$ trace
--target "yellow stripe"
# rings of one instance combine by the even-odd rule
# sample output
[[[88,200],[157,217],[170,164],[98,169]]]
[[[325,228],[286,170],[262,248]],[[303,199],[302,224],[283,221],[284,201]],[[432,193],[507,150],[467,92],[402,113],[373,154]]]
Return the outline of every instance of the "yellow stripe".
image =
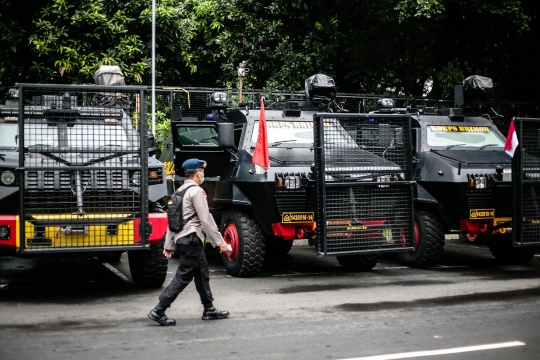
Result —
[[[75,221],[73,225],[78,230],[83,229],[83,233],[70,232],[65,225],[51,225],[45,227],[43,236],[47,239],[51,241],[50,245],[35,245],[28,243],[28,239],[35,238],[35,227],[32,222],[25,221],[25,248],[29,249],[50,248],[60,248],[69,247],[130,245],[134,244],[134,238],[135,234],[134,227],[134,220],[121,222],[117,227],[111,227],[115,230],[117,230],[116,235],[112,234],[107,234],[107,225],[95,224],[86,224]],[[90,219],[122,219],[128,216],[128,214],[105,214],[101,215],[95,214],[89,214],[82,218]],[[57,215],[38,215],[33,217],[40,219],[45,219],[49,220],[56,219],[72,219],[76,220],[81,218],[70,214],[59,214]],[[17,236],[17,247],[21,245]]]
[[[164,164],[166,171],[166,175],[173,175],[175,174],[175,170],[174,163],[173,161],[168,161],[170,162],[165,162]]]

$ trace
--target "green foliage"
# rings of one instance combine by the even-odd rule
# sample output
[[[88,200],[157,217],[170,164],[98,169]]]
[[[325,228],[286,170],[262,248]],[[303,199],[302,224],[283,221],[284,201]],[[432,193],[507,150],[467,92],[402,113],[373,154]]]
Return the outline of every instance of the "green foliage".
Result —
[[[157,159],[160,156],[166,140],[171,131],[170,125],[171,123],[170,118],[168,118],[166,114],[160,111],[156,111],[156,117],[155,138],[157,150]],[[149,111],[148,129],[151,129],[152,123],[152,116]]]
[[[461,84],[462,81],[465,77],[461,69],[450,61],[447,66],[442,68],[442,69],[437,75],[440,85],[440,86],[443,91],[443,97],[447,97],[453,94],[453,90],[455,85]]]
[[[243,79],[243,88],[302,90],[304,79],[316,73],[324,73],[335,78],[339,92],[422,94],[426,80],[433,79],[432,96],[445,96],[459,77],[476,74],[492,77],[496,83],[498,96],[504,98],[534,98],[539,78],[536,61],[526,50],[539,48],[540,30],[536,24],[540,11],[538,0],[363,0],[330,2],[318,0],[159,0],[156,7],[156,84],[166,86],[238,87],[237,66],[244,59],[250,70]],[[68,83],[87,83],[101,64],[120,65],[128,84],[151,84],[151,36],[152,18],[150,1],[126,0],[50,0],[45,2],[36,0],[14,1],[0,0],[0,26],[3,34],[0,38],[0,85],[10,85],[16,82]]]

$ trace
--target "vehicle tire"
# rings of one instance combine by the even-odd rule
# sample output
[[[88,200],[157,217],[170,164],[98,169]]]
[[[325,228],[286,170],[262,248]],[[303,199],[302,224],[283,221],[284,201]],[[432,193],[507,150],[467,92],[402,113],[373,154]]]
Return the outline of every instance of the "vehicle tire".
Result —
[[[445,239],[445,235],[441,221],[438,216],[422,209],[415,212],[415,219],[413,235],[413,240],[415,247],[415,251],[403,252],[398,253],[399,257],[404,264],[411,267],[420,268],[426,268],[431,267],[437,264],[442,256],[444,251]]]
[[[470,234],[461,234],[459,238],[464,239],[465,242],[469,244],[479,245],[483,243],[484,243],[487,238],[488,237],[484,234],[474,234],[476,235]]]
[[[168,259],[163,254],[164,239],[150,246],[149,250],[128,251],[128,257],[131,275],[135,284],[142,287],[159,287],[163,285],[167,274],[168,264]]]
[[[163,206],[158,202],[153,202],[149,201],[148,206],[150,214],[151,213],[163,213],[165,212]]]
[[[358,254],[360,255],[336,256],[336,259],[342,268],[352,271],[368,271],[374,268],[379,261],[380,254]]]
[[[497,261],[503,264],[523,264],[531,260],[539,248],[537,246],[517,247],[512,246],[512,234],[505,234],[503,235],[492,235],[488,237],[488,242],[491,253],[495,257]]]
[[[225,268],[230,275],[240,277],[246,277],[253,276],[260,272],[263,266],[266,254],[266,248],[265,239],[261,228],[257,220],[249,213],[238,211],[226,211],[222,216],[220,228],[226,243],[232,246],[232,251],[229,253],[221,253]]]
[[[282,256],[288,254],[291,249],[293,245],[293,241],[286,241],[279,237],[270,237],[266,242],[266,249],[267,255],[276,256]]]

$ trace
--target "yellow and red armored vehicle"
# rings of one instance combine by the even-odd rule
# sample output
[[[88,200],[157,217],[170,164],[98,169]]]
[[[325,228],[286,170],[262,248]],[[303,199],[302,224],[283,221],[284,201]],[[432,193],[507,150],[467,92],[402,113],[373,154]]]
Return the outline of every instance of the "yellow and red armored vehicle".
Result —
[[[5,104],[0,107],[0,254],[24,257],[97,257],[106,262],[119,261],[121,254],[127,251],[132,278],[136,284],[147,286],[161,286],[165,279],[168,263],[162,252],[162,241],[167,225],[167,220],[159,202],[166,193],[164,165],[154,158],[155,146],[147,132],[146,105],[147,87],[121,86],[20,84],[10,90]]]

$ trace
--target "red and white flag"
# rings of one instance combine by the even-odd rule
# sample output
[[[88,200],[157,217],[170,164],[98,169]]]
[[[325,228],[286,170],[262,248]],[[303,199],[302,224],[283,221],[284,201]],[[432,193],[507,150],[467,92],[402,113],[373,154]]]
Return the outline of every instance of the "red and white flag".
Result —
[[[514,117],[511,121],[505,145],[504,150],[507,153],[512,157],[514,156],[514,153],[519,144],[519,143],[515,129],[514,124]]]
[[[258,131],[258,136],[257,141],[252,159],[253,164],[255,164],[255,169],[257,174],[264,174],[270,167],[269,162],[268,143],[266,125],[265,111],[264,106],[264,98],[265,97],[261,98],[260,111]]]

